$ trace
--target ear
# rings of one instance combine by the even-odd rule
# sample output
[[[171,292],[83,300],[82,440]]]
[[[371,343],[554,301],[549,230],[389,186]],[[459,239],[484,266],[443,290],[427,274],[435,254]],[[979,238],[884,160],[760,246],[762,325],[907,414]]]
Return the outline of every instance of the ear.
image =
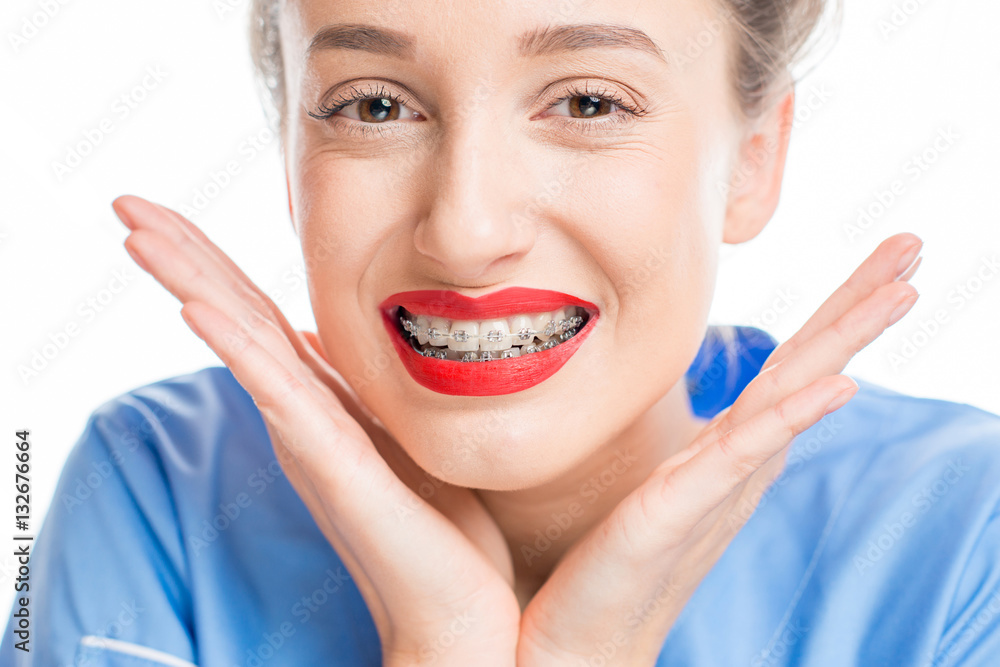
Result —
[[[794,116],[794,88],[785,96],[749,125],[742,140],[727,192],[728,196],[723,239],[724,243],[736,244],[745,242],[757,236],[771,219],[778,205],[787,153]]]

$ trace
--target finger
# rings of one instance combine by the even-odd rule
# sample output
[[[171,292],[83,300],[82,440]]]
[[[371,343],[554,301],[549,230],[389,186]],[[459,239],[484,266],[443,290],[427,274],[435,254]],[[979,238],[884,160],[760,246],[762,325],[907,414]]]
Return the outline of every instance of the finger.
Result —
[[[797,352],[757,375],[722,416],[707,428],[677,460],[682,461],[692,456],[721,435],[776,404],[783,398],[805,387],[818,378],[842,372],[854,355],[875,340],[890,324],[891,316],[901,307],[906,314],[919,296],[913,287],[906,283],[895,282],[882,286],[805,343]]]
[[[372,613],[385,615],[369,567],[383,565],[373,554],[405,552],[407,540],[413,540],[392,520],[397,507],[420,507],[422,501],[396,478],[374,448],[359,424],[346,415],[329,390],[314,386],[300,361],[297,367],[284,367],[250,336],[238,350],[226,345],[226,335],[234,330],[234,322],[204,302],[192,301],[182,307],[181,314],[190,327],[220,358],[251,397],[263,417],[272,443],[292,457],[279,456],[283,468],[293,474],[296,487],[318,525],[351,572],[360,589],[376,605]],[[416,521],[406,523],[411,531],[426,530],[419,523],[428,513],[416,512]],[[438,563],[446,554],[435,554]]]
[[[329,392],[320,391],[309,379],[302,364],[286,366],[268,352],[253,335],[240,340],[240,346],[230,345],[236,324],[222,312],[203,302],[191,301],[182,306],[181,314],[190,327],[220,358],[250,395],[264,418],[281,434],[283,444],[310,473],[314,483],[350,502],[349,494],[371,483],[372,472],[382,470],[391,475],[385,463],[372,446],[362,445],[370,442],[367,435],[356,422],[349,417]]]
[[[237,327],[227,337],[227,346],[238,344],[240,338],[255,335],[268,352],[286,365],[302,363],[294,348],[268,313],[263,312],[233,292],[229,287],[205,270],[204,264],[197,263],[186,253],[158,231],[147,229],[137,229],[126,239],[125,245],[128,250],[146,270],[181,302],[201,301],[211,306],[236,323]]]
[[[172,210],[136,196],[126,195],[115,199],[112,205],[121,220],[133,231],[148,230],[157,232],[168,239],[209,275],[230,288],[235,294],[244,296],[261,310],[270,311],[275,320],[280,323],[280,312],[266,296],[237,266],[232,260],[208,239],[200,229]]]
[[[858,385],[849,376],[836,375],[818,379],[719,437],[682,465],[674,468],[660,478],[659,495],[649,506],[654,508],[659,500],[659,510],[682,526],[692,525],[717,507],[753,474],[788,446],[796,436],[816,423],[824,416],[844,405],[858,391]],[[657,484],[655,476],[650,482]]]
[[[912,233],[900,233],[885,239],[845,282],[820,307],[796,334],[780,345],[765,361],[762,370],[778,363],[792,354],[815,335],[832,324],[859,302],[869,296],[878,288],[895,280],[904,282],[910,279],[919,265],[919,259],[914,262],[923,246],[923,241]]]
[[[313,346],[309,345],[291,325],[274,302],[247,277],[244,272],[195,225],[179,214],[167,208],[133,195],[125,195],[116,199],[112,205],[121,220],[131,229],[146,229],[158,231],[173,239],[179,248],[190,255],[194,261],[210,275],[228,286],[237,295],[245,295],[259,310],[270,313],[273,319],[289,340],[294,349],[320,380],[332,389],[337,397],[356,419],[370,421],[370,413],[358,407],[360,401],[354,391],[318,352]]]

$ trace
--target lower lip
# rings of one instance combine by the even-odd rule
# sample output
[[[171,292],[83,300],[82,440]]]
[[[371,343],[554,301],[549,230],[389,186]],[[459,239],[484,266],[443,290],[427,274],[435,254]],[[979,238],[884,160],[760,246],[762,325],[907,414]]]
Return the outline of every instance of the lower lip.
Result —
[[[402,336],[388,311],[383,311],[383,321],[397,353],[411,377],[419,384],[438,393],[465,396],[494,396],[519,392],[541,383],[558,371],[579,348],[592,330],[598,316],[591,313],[587,322],[576,335],[550,349],[528,354],[523,352],[519,357],[481,362],[463,362],[426,357],[417,352]]]

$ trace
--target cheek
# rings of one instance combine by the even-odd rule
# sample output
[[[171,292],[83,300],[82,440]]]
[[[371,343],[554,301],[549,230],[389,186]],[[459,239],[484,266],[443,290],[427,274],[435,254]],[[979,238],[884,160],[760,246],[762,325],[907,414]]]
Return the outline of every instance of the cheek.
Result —
[[[308,280],[310,300],[318,331],[334,368],[352,384],[371,380],[387,368],[394,352],[384,337],[381,323],[364,297],[374,286],[366,284],[377,274],[383,279],[392,279],[388,272],[396,269],[390,262],[381,270],[377,264],[384,251],[394,215],[390,208],[400,206],[380,190],[379,161],[324,159],[316,158],[302,165],[301,174],[308,175],[293,186],[293,204]]]
[[[583,203],[579,215],[587,215],[593,226],[591,250],[610,284],[609,315],[614,324],[616,342],[660,340],[671,331],[684,328],[681,321],[690,321],[692,327],[706,313],[714,286],[716,244],[714,240],[719,213],[705,203],[707,170],[700,167],[698,142],[694,133],[673,129],[669,139],[660,140],[656,147],[627,148],[589,173],[580,191]],[[634,336],[636,331],[653,332],[653,336]]]

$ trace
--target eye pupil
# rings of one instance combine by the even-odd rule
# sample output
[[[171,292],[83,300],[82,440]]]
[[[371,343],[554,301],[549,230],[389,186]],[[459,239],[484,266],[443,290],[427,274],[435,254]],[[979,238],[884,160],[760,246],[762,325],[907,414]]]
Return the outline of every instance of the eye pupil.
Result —
[[[607,111],[607,107],[611,104],[608,101],[598,97],[587,95],[584,95],[573,98],[580,101],[571,104],[570,106],[574,116],[578,111],[582,117],[590,117],[596,115],[602,111]]]
[[[368,122],[380,122],[386,120],[393,120],[397,118],[399,114],[398,106],[394,106],[393,100],[386,98],[373,98],[364,103],[359,104],[359,114],[362,120]]]

